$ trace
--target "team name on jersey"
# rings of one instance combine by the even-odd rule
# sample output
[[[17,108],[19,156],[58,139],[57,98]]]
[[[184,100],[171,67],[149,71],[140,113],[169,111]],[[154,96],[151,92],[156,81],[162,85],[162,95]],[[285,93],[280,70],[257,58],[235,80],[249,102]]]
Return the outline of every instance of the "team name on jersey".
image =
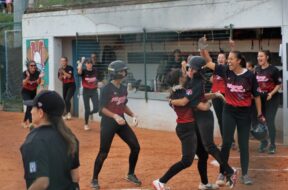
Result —
[[[88,83],[92,83],[96,81],[96,77],[85,77],[85,79]]]
[[[258,82],[267,82],[269,79],[265,76],[261,76],[257,75],[256,78]]]
[[[227,83],[227,87],[229,88],[230,92],[245,92],[246,91],[242,85],[236,85],[229,83]]]
[[[111,103],[116,102],[116,105],[119,105],[125,103],[126,99],[126,96],[121,96],[123,97],[114,97],[111,99]]]

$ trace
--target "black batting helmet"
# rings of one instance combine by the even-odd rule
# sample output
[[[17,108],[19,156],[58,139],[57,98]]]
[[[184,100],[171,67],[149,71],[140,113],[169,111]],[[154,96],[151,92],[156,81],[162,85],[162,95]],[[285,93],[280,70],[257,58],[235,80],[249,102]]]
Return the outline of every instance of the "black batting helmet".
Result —
[[[192,56],[192,57],[189,61],[187,66],[193,69],[193,70],[200,71],[205,64],[206,66],[206,62],[204,58],[200,56]]]
[[[120,60],[116,60],[116,61],[111,62],[108,67],[108,72],[110,76],[110,77],[112,80],[117,79],[121,79],[126,77],[127,76],[127,72],[128,68],[126,64],[125,62],[124,64],[124,62]],[[118,73],[121,71],[126,71],[126,75],[124,77]]]
[[[266,124],[267,123],[262,123],[258,122],[255,126],[252,126],[251,134],[252,134],[254,138],[260,141],[267,139],[269,135],[268,134],[268,128]]]

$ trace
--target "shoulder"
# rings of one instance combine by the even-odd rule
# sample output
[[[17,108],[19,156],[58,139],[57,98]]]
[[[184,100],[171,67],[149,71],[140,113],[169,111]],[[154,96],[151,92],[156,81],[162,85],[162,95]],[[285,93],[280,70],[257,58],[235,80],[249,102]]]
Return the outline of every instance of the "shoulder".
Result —
[[[269,68],[274,72],[279,72],[279,70],[276,66],[272,65],[269,65]]]

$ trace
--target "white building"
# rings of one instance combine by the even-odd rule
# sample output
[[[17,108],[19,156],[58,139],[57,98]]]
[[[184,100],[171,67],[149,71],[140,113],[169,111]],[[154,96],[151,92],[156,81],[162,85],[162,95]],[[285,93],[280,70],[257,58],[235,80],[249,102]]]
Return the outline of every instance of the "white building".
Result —
[[[117,58],[127,61],[130,69],[136,79],[141,79],[143,84],[151,87],[151,91],[156,88],[154,81],[161,56],[165,57],[167,52],[171,52],[178,47],[185,54],[198,51],[193,35],[208,34],[211,41],[209,51],[218,52],[220,47],[228,52],[227,42],[229,35],[229,26],[233,27],[237,49],[252,56],[260,49],[268,49],[275,55],[281,55],[283,66],[279,61],[278,66],[283,68],[283,108],[279,109],[277,116],[277,127],[283,132],[284,143],[288,145],[288,123],[287,92],[287,82],[288,78],[287,65],[288,19],[288,2],[284,0],[253,0],[249,1],[243,0],[168,0],[155,3],[120,5],[115,6],[82,8],[78,7],[70,8],[65,7],[66,10],[50,11],[31,12],[24,15],[22,20],[23,38],[23,56],[31,53],[28,47],[31,40],[46,39],[48,61],[49,75],[49,89],[55,89],[61,93],[61,85],[57,78],[58,63],[61,56],[67,56],[75,68],[76,60],[83,55],[86,56],[95,51],[100,59],[105,46],[112,46],[115,51]],[[151,92],[145,93],[140,91],[128,93],[130,97],[129,104],[139,115],[141,122],[141,127],[165,130],[173,130],[175,126],[175,115],[164,100],[168,93]],[[74,106],[80,117],[83,113],[82,98],[78,101],[76,96]],[[146,52],[146,65],[143,64],[145,57],[143,52]],[[147,39],[142,36],[147,33]],[[24,56],[23,63],[27,60]],[[280,35],[275,34],[278,30]]]

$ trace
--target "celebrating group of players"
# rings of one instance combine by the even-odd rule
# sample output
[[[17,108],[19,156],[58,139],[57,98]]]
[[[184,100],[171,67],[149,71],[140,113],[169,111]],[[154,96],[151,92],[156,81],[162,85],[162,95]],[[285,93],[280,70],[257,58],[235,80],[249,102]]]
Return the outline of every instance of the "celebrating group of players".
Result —
[[[165,184],[174,176],[182,170],[192,165],[195,155],[198,155],[198,170],[201,180],[198,189],[217,189],[221,186],[226,185],[231,188],[235,186],[237,179],[238,171],[228,164],[231,145],[234,141],[234,133],[237,128],[241,168],[241,182],[246,185],[251,185],[254,181],[248,176],[249,160],[249,136],[251,128],[251,123],[267,123],[269,131],[270,145],[267,139],[262,139],[259,148],[259,152],[265,152],[268,146],[268,153],[274,154],[276,150],[275,141],[275,126],[274,122],[279,102],[279,97],[278,93],[281,83],[278,69],[269,63],[269,51],[258,51],[258,64],[254,70],[247,69],[246,61],[243,55],[238,51],[230,51],[227,63],[225,53],[218,54],[218,64],[213,63],[207,48],[207,41],[205,37],[199,40],[200,56],[189,56],[187,61],[182,62],[181,69],[173,69],[166,77],[166,82],[171,88],[169,104],[177,114],[177,120],[176,133],[181,143],[182,156],[181,160],[172,165],[164,175],[152,182],[154,189],[159,190],[167,189]],[[33,124],[36,128],[31,131],[21,149],[24,164],[25,176],[28,189],[39,182],[38,177],[48,177],[49,181],[47,189],[80,189],[78,182],[79,152],[79,143],[74,134],[64,125],[59,125],[60,120],[70,119],[71,100],[76,90],[73,67],[69,66],[67,57],[62,57],[58,77],[63,83],[63,106],[47,104],[48,100],[42,97],[46,94],[57,99],[55,94],[48,91],[36,95],[37,86],[43,76],[37,71],[35,62],[31,61],[27,65],[27,70],[24,75],[22,94],[25,101],[35,99],[30,103],[26,103],[27,107],[23,125]],[[114,61],[108,65],[109,82],[101,89],[100,100],[98,100],[97,83],[97,68],[93,67],[93,61],[89,59],[83,59],[78,63],[77,72],[82,79],[83,96],[85,111],[85,122],[84,129],[89,131],[88,121],[90,115],[98,112],[102,116],[100,126],[100,145],[99,152],[95,160],[94,169],[91,184],[91,188],[100,189],[98,177],[104,162],[109,153],[113,138],[117,134],[130,147],[129,164],[129,170],[125,179],[137,185],[142,184],[135,174],[135,169],[140,149],[136,135],[128,124],[124,116],[125,114],[133,118],[133,126],[137,126],[138,122],[136,114],[130,110],[127,104],[127,89],[121,82],[127,75],[127,65],[121,60]],[[37,155],[29,156],[25,150],[30,151],[33,144],[39,141],[40,136],[36,138],[37,134],[41,134],[38,129],[48,125],[56,130],[64,140],[63,149],[69,153],[65,162],[70,173],[60,179],[66,178],[69,182],[64,186],[50,174],[60,172],[61,167],[55,167],[54,162],[42,159],[44,153],[52,160],[57,156],[57,151],[47,152],[42,150],[49,150],[50,144],[45,142]],[[219,174],[215,184],[208,181],[207,168],[208,154],[212,155],[220,165]],[[214,123],[213,114],[211,110],[212,103],[217,116],[222,138],[221,150],[216,146],[213,139]],[[204,92],[206,80],[205,73],[206,68],[213,70],[212,80],[213,84],[211,93]],[[47,142],[54,139],[40,135]],[[58,117],[56,124],[52,118],[53,114]],[[93,109],[90,111],[90,98],[93,103]],[[42,172],[48,168],[51,172]],[[53,112],[53,109],[62,111]]]

